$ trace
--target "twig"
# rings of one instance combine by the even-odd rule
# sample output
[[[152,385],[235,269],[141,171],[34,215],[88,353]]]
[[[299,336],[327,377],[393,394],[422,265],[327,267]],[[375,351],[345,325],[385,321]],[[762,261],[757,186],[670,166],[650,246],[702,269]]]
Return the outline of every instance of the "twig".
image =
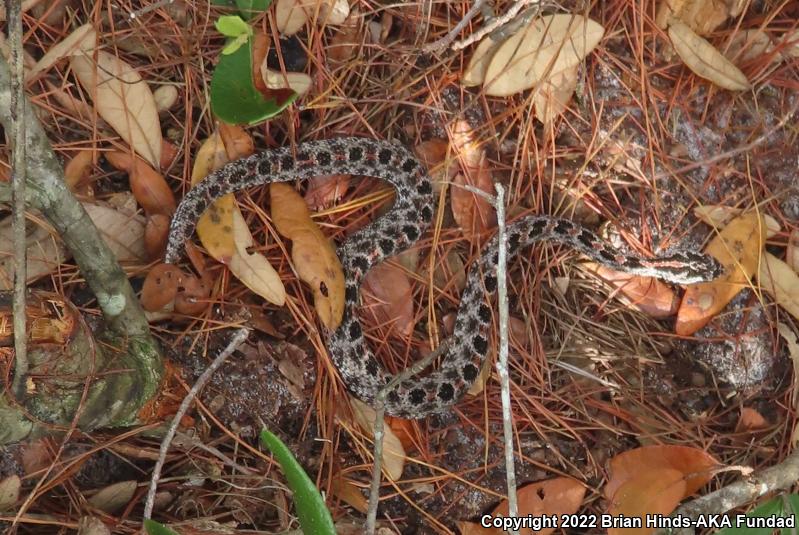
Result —
[[[471,8],[457,24],[445,36],[426,46],[423,50],[424,53],[436,53],[441,51],[449,46],[454,41],[456,37],[483,7],[487,0],[476,0]]]
[[[509,316],[509,305],[507,291],[507,250],[506,219],[504,203],[505,199],[505,192],[502,184],[495,184],[497,195],[494,201],[498,224],[498,244],[497,281],[500,345],[498,355],[497,369],[501,387],[501,394],[506,471],[506,478],[508,493],[509,517],[518,517],[513,439],[513,428],[510,393],[508,360],[509,350],[509,338],[508,334]],[[510,530],[514,535],[518,535],[518,530]]]
[[[753,501],[768,493],[789,488],[799,480],[799,450],[796,450],[781,462],[758,473],[748,478],[734,483],[709,494],[697,498],[677,509],[671,516],[681,515],[696,520],[700,515],[709,514],[722,514]],[[656,533],[660,535],[685,535],[694,533],[692,528],[661,530]]]
[[[379,502],[379,492],[382,470],[382,455],[384,431],[385,402],[388,394],[396,385],[412,377],[426,368],[430,363],[441,355],[447,348],[447,341],[408,368],[399,373],[378,392],[375,399],[375,420],[373,430],[374,442],[372,480],[371,480],[365,532],[366,535],[374,535],[376,526],[376,519]]]
[[[464,39],[453,44],[450,48],[454,51],[460,50],[480,40],[487,35],[513,20],[521,10],[525,6],[532,3],[537,4],[541,0],[519,0],[504,14],[493,19],[481,29],[473,33]]]
[[[153,470],[146,500],[143,518],[147,519],[151,518],[158,483],[170,444],[176,433],[179,424],[194,399],[215,372],[224,362],[244,341],[250,333],[250,328],[241,328],[233,336],[225,349],[221,352],[201,375],[183,400],[168,429],[162,441],[159,451],[159,457]]]
[[[12,135],[14,139],[13,164],[11,181],[12,191],[12,224],[14,240],[14,273],[13,316],[15,359],[15,372],[12,384],[12,390],[17,399],[22,399],[25,394],[28,369],[26,317],[26,291],[27,269],[26,246],[25,195],[26,168],[25,163],[24,79],[22,37],[22,17],[20,1],[6,0],[6,9],[8,18],[11,68],[11,99]]]

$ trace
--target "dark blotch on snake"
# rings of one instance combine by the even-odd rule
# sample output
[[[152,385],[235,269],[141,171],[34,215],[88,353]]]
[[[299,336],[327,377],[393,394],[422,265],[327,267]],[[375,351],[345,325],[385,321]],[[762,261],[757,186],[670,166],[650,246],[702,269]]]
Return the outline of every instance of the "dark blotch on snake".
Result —
[[[431,182],[428,180],[423,180],[418,184],[416,188],[418,193],[422,195],[429,195],[433,192]]]
[[[409,158],[404,161],[402,165],[402,170],[407,173],[408,173],[412,172],[415,168],[416,166],[416,162],[412,159]]]
[[[432,217],[432,209],[430,206],[426,205],[421,210],[421,214],[423,218],[425,221],[429,221]]]
[[[271,174],[271,162],[267,160],[260,160],[257,165],[257,171],[259,175],[267,176]]]
[[[576,238],[581,244],[588,248],[593,248],[595,245],[595,240],[594,236],[589,232],[584,230],[579,232]]]
[[[379,246],[383,255],[388,256],[392,254],[394,250],[395,242],[389,239],[381,239],[379,242]]]
[[[359,256],[353,256],[352,263],[361,273],[365,273],[369,266],[369,260],[364,256],[357,255]]]
[[[477,376],[479,371],[476,366],[470,363],[464,366],[462,370],[463,377],[466,381],[471,383],[475,380]]]
[[[572,230],[573,226],[570,222],[563,220],[558,220],[554,228],[554,232],[560,234],[568,234]]]
[[[376,376],[379,370],[379,366],[377,362],[373,357],[367,361],[366,365],[366,369],[367,373],[371,376]]]
[[[360,161],[363,157],[363,152],[362,148],[358,147],[350,147],[349,152],[349,160],[353,162]]]
[[[474,336],[472,340],[472,344],[473,348],[477,353],[482,355],[485,354],[488,348],[488,342],[486,338],[479,334]]]
[[[289,155],[281,156],[280,163],[282,171],[287,171],[293,169],[295,161],[293,157]]]
[[[419,237],[419,233],[418,229],[414,226],[410,225],[404,225],[402,228],[402,232],[408,237],[411,242],[415,242]]]
[[[378,154],[378,161],[383,165],[387,165],[390,163],[393,156],[393,152],[388,149],[381,149]]]
[[[490,322],[491,318],[491,309],[485,303],[481,303],[478,309],[478,315],[483,322],[486,323]]]
[[[615,262],[615,255],[613,254],[609,251],[601,247],[598,251],[599,255],[603,258],[610,262]]]
[[[351,285],[346,287],[345,292],[345,300],[348,302],[356,302],[358,295],[358,290],[355,285]]]
[[[438,398],[445,402],[451,401],[454,397],[455,390],[453,386],[447,383],[442,383],[439,387],[437,395],[438,395]]]
[[[418,388],[411,390],[410,395],[410,399],[412,403],[417,405],[423,403],[426,398],[426,394],[424,390]]]
[[[497,278],[493,275],[486,275],[484,279],[484,286],[487,291],[492,292],[496,291],[497,287]]]
[[[316,159],[318,164],[322,166],[326,166],[330,165],[332,158],[330,153],[323,151],[318,153]]]
[[[353,321],[350,325],[348,330],[349,334],[351,340],[355,340],[362,336],[362,329],[357,321]]]

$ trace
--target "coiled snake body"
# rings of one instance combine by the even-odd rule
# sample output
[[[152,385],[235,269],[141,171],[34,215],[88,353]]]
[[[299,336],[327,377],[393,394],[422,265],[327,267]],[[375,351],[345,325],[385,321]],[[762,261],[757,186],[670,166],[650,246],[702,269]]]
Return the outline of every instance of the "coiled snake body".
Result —
[[[343,322],[327,339],[329,352],[344,382],[353,394],[368,403],[373,403],[378,392],[392,377],[378,362],[366,344],[356,311],[359,299],[359,285],[371,266],[412,246],[427,228],[432,218],[434,205],[431,182],[426,170],[407,149],[397,144],[361,138],[335,138],[298,144],[294,153],[289,147],[265,151],[230,163],[209,175],[186,194],[173,217],[166,252],[166,263],[176,263],[185,240],[189,238],[199,217],[212,202],[227,193],[267,183],[309,179],[319,175],[346,174],[375,177],[389,182],[396,190],[396,200],[390,212],[349,237],[337,250],[344,270],[346,285],[346,302]],[[472,267],[461,300],[452,338],[447,344],[439,368],[420,378],[412,378],[401,382],[387,394],[386,413],[407,418],[421,418],[447,408],[458,400],[476,379],[488,351],[491,309],[486,301],[496,290],[497,237],[485,246],[478,265]],[[574,222],[545,216],[531,216],[507,226],[508,259],[536,241],[551,240],[566,244],[605,266],[629,273],[657,277],[670,282],[686,284],[714,279],[722,269],[713,258],[698,253],[683,251],[654,258],[623,254]]]

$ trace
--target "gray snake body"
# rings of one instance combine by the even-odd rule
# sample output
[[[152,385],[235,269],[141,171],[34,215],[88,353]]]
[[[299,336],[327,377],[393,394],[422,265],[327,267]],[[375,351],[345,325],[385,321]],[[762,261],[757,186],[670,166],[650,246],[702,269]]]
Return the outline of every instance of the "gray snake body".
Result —
[[[181,247],[192,233],[197,219],[213,201],[228,193],[267,183],[309,179],[320,175],[347,174],[379,178],[391,184],[396,190],[396,200],[390,212],[352,235],[338,248],[338,255],[345,273],[346,301],[343,323],[326,338],[329,352],[346,386],[360,399],[372,404],[378,392],[392,377],[377,360],[367,346],[356,312],[361,280],[371,266],[410,247],[420,238],[432,219],[434,202],[431,182],[426,170],[406,148],[398,144],[361,138],[336,138],[298,144],[294,153],[290,148],[268,150],[228,164],[209,175],[186,194],[172,219],[165,259],[168,264],[179,260]],[[495,272],[498,242],[495,236],[485,246],[478,265],[472,267],[462,296],[452,337],[444,351],[439,368],[422,377],[405,380],[387,393],[386,410],[388,414],[415,419],[446,409],[458,400],[476,379],[488,351],[491,309],[485,299],[495,293],[497,282]],[[721,266],[709,256],[687,251],[651,258],[623,254],[574,222],[545,216],[530,216],[507,226],[509,259],[535,241],[552,240],[566,244],[605,266],[634,274],[657,277],[670,282],[685,284],[710,280],[721,274]]]

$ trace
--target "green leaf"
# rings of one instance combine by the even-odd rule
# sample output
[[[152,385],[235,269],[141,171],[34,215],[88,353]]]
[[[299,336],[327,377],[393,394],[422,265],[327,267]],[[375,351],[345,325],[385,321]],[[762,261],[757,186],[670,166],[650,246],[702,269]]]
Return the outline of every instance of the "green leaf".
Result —
[[[220,119],[231,124],[255,124],[278,114],[296,99],[297,94],[292,92],[288,97],[279,102],[274,98],[266,98],[255,88],[252,78],[252,38],[230,54],[221,56],[213,75],[210,92],[212,109],[215,115]]]
[[[234,0],[242,16],[245,20],[249,20],[259,13],[267,10],[272,1],[273,0]]]
[[[150,519],[145,519],[143,523],[145,529],[148,535],[179,535],[178,533],[163,525],[157,522]]]
[[[237,15],[229,15],[225,16],[221,16],[215,23],[216,29],[225,36],[236,38],[244,35],[249,36],[253,35],[253,30],[242,18]]]
[[[756,517],[783,516],[783,505],[780,497],[776,497],[760,505],[745,515],[748,517]],[[770,528],[753,528],[739,527],[741,528],[729,527],[719,531],[714,535],[772,535],[774,529]]]
[[[237,51],[240,47],[248,42],[249,36],[243,34],[229,41],[226,46],[222,49],[221,54],[226,55],[232,54]]]
[[[234,0],[211,0],[211,4],[215,6],[225,7],[229,7],[231,8],[236,7],[236,4]]]
[[[289,486],[294,494],[294,500],[303,533],[307,535],[336,535],[336,531],[330,514],[320,494],[315,485],[286,446],[274,434],[263,428],[260,437],[262,443],[269,449],[280,464],[284,472]]]

